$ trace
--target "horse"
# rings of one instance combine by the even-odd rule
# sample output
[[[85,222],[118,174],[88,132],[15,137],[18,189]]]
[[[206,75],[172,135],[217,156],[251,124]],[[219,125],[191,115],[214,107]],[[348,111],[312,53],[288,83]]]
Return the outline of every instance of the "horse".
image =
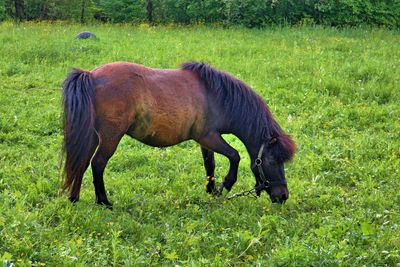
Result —
[[[187,140],[193,140],[200,144],[208,183],[205,190],[209,193],[220,195],[224,189],[230,191],[237,180],[238,169],[240,154],[224,140],[222,134],[234,134],[245,146],[251,158],[251,169],[255,177],[257,197],[263,190],[268,193],[272,202],[283,203],[289,196],[284,169],[284,163],[292,159],[296,150],[296,145],[290,136],[284,132],[273,117],[266,103],[246,84],[232,75],[201,62],[189,62],[182,64],[179,69],[157,69],[126,62],[116,62],[103,65],[91,71],[73,68],[63,83],[63,123],[64,131],[63,154],[65,158],[63,167],[64,179],[63,190],[69,190],[69,200],[75,202],[79,200],[82,177],[91,163],[96,199],[96,203],[112,208],[106,194],[103,176],[107,163],[115,151],[122,137],[127,135],[145,144],[155,147],[163,147],[172,146]],[[230,167],[222,182],[216,187],[214,176],[215,165],[214,152],[224,155],[229,159]]]

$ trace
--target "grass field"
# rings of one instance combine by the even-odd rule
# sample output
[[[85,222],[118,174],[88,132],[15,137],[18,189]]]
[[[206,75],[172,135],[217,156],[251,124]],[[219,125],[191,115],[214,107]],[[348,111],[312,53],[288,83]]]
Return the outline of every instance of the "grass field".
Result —
[[[116,25],[83,26],[64,24],[20,24],[2,23],[0,27],[0,256],[5,266],[127,266],[148,265],[216,266],[256,265],[265,266],[400,266],[400,32],[374,29],[282,28],[258,30],[197,27],[159,27]],[[86,173],[79,203],[73,205],[59,191],[61,182],[59,166],[62,139],[60,86],[71,67],[92,69],[102,64],[114,61],[128,61],[159,68],[175,68],[188,60],[202,60],[231,73],[246,82],[266,100],[279,123],[298,143],[298,152],[293,162],[286,165],[290,199],[283,205],[271,204],[265,193],[257,200],[243,198],[227,201],[222,198],[212,199],[205,191],[201,152],[196,142],[188,142],[165,149],[151,148],[125,136],[107,167],[105,177],[106,188],[114,207],[113,212],[94,204],[94,192],[90,170]],[[225,137],[240,152],[242,159],[239,169],[239,179],[232,192],[238,192],[251,188],[255,181],[249,168],[250,162],[244,146],[233,136]],[[217,178],[220,182],[228,168],[228,160],[217,155]],[[98,35],[99,40],[74,40],[74,35],[83,30],[90,30]]]

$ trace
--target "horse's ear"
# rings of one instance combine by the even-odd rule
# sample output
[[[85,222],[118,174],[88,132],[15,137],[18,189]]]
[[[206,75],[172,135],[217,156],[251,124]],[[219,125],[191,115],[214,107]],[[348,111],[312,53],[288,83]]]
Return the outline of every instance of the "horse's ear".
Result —
[[[270,131],[266,128],[265,127],[262,131],[262,137],[264,141],[265,139],[265,143],[266,142],[268,146],[270,146],[276,143],[277,141],[277,137],[272,135]]]
[[[277,137],[273,137],[268,140],[268,145],[272,145],[276,143],[277,141]]]

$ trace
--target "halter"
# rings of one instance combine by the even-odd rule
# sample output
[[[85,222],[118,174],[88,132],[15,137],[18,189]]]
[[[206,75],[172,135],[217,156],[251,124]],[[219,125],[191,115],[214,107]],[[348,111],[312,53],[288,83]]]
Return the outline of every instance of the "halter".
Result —
[[[261,159],[266,144],[272,144],[277,141],[276,140],[276,139],[274,136],[267,141],[263,143],[262,144],[260,148],[256,159],[255,159],[254,163],[250,169],[254,169],[256,166],[257,167],[261,181],[259,185],[255,187],[255,189],[258,195],[261,190],[269,188],[272,186],[282,185],[286,185],[287,183],[285,179],[272,180],[270,181],[267,179],[262,168],[262,162],[263,164],[262,157]]]

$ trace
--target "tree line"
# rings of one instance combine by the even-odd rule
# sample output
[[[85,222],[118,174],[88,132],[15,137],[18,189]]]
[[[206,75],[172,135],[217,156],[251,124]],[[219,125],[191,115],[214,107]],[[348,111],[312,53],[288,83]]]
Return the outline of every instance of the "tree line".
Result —
[[[393,28],[400,28],[400,0],[0,0],[0,21],[8,19],[25,20],[65,20],[85,22],[92,21],[99,21],[117,23],[139,23],[162,24],[168,23],[191,24],[203,23],[207,24],[238,25],[249,27],[260,27],[271,25],[319,24],[333,26],[355,26],[362,25],[383,26]]]

